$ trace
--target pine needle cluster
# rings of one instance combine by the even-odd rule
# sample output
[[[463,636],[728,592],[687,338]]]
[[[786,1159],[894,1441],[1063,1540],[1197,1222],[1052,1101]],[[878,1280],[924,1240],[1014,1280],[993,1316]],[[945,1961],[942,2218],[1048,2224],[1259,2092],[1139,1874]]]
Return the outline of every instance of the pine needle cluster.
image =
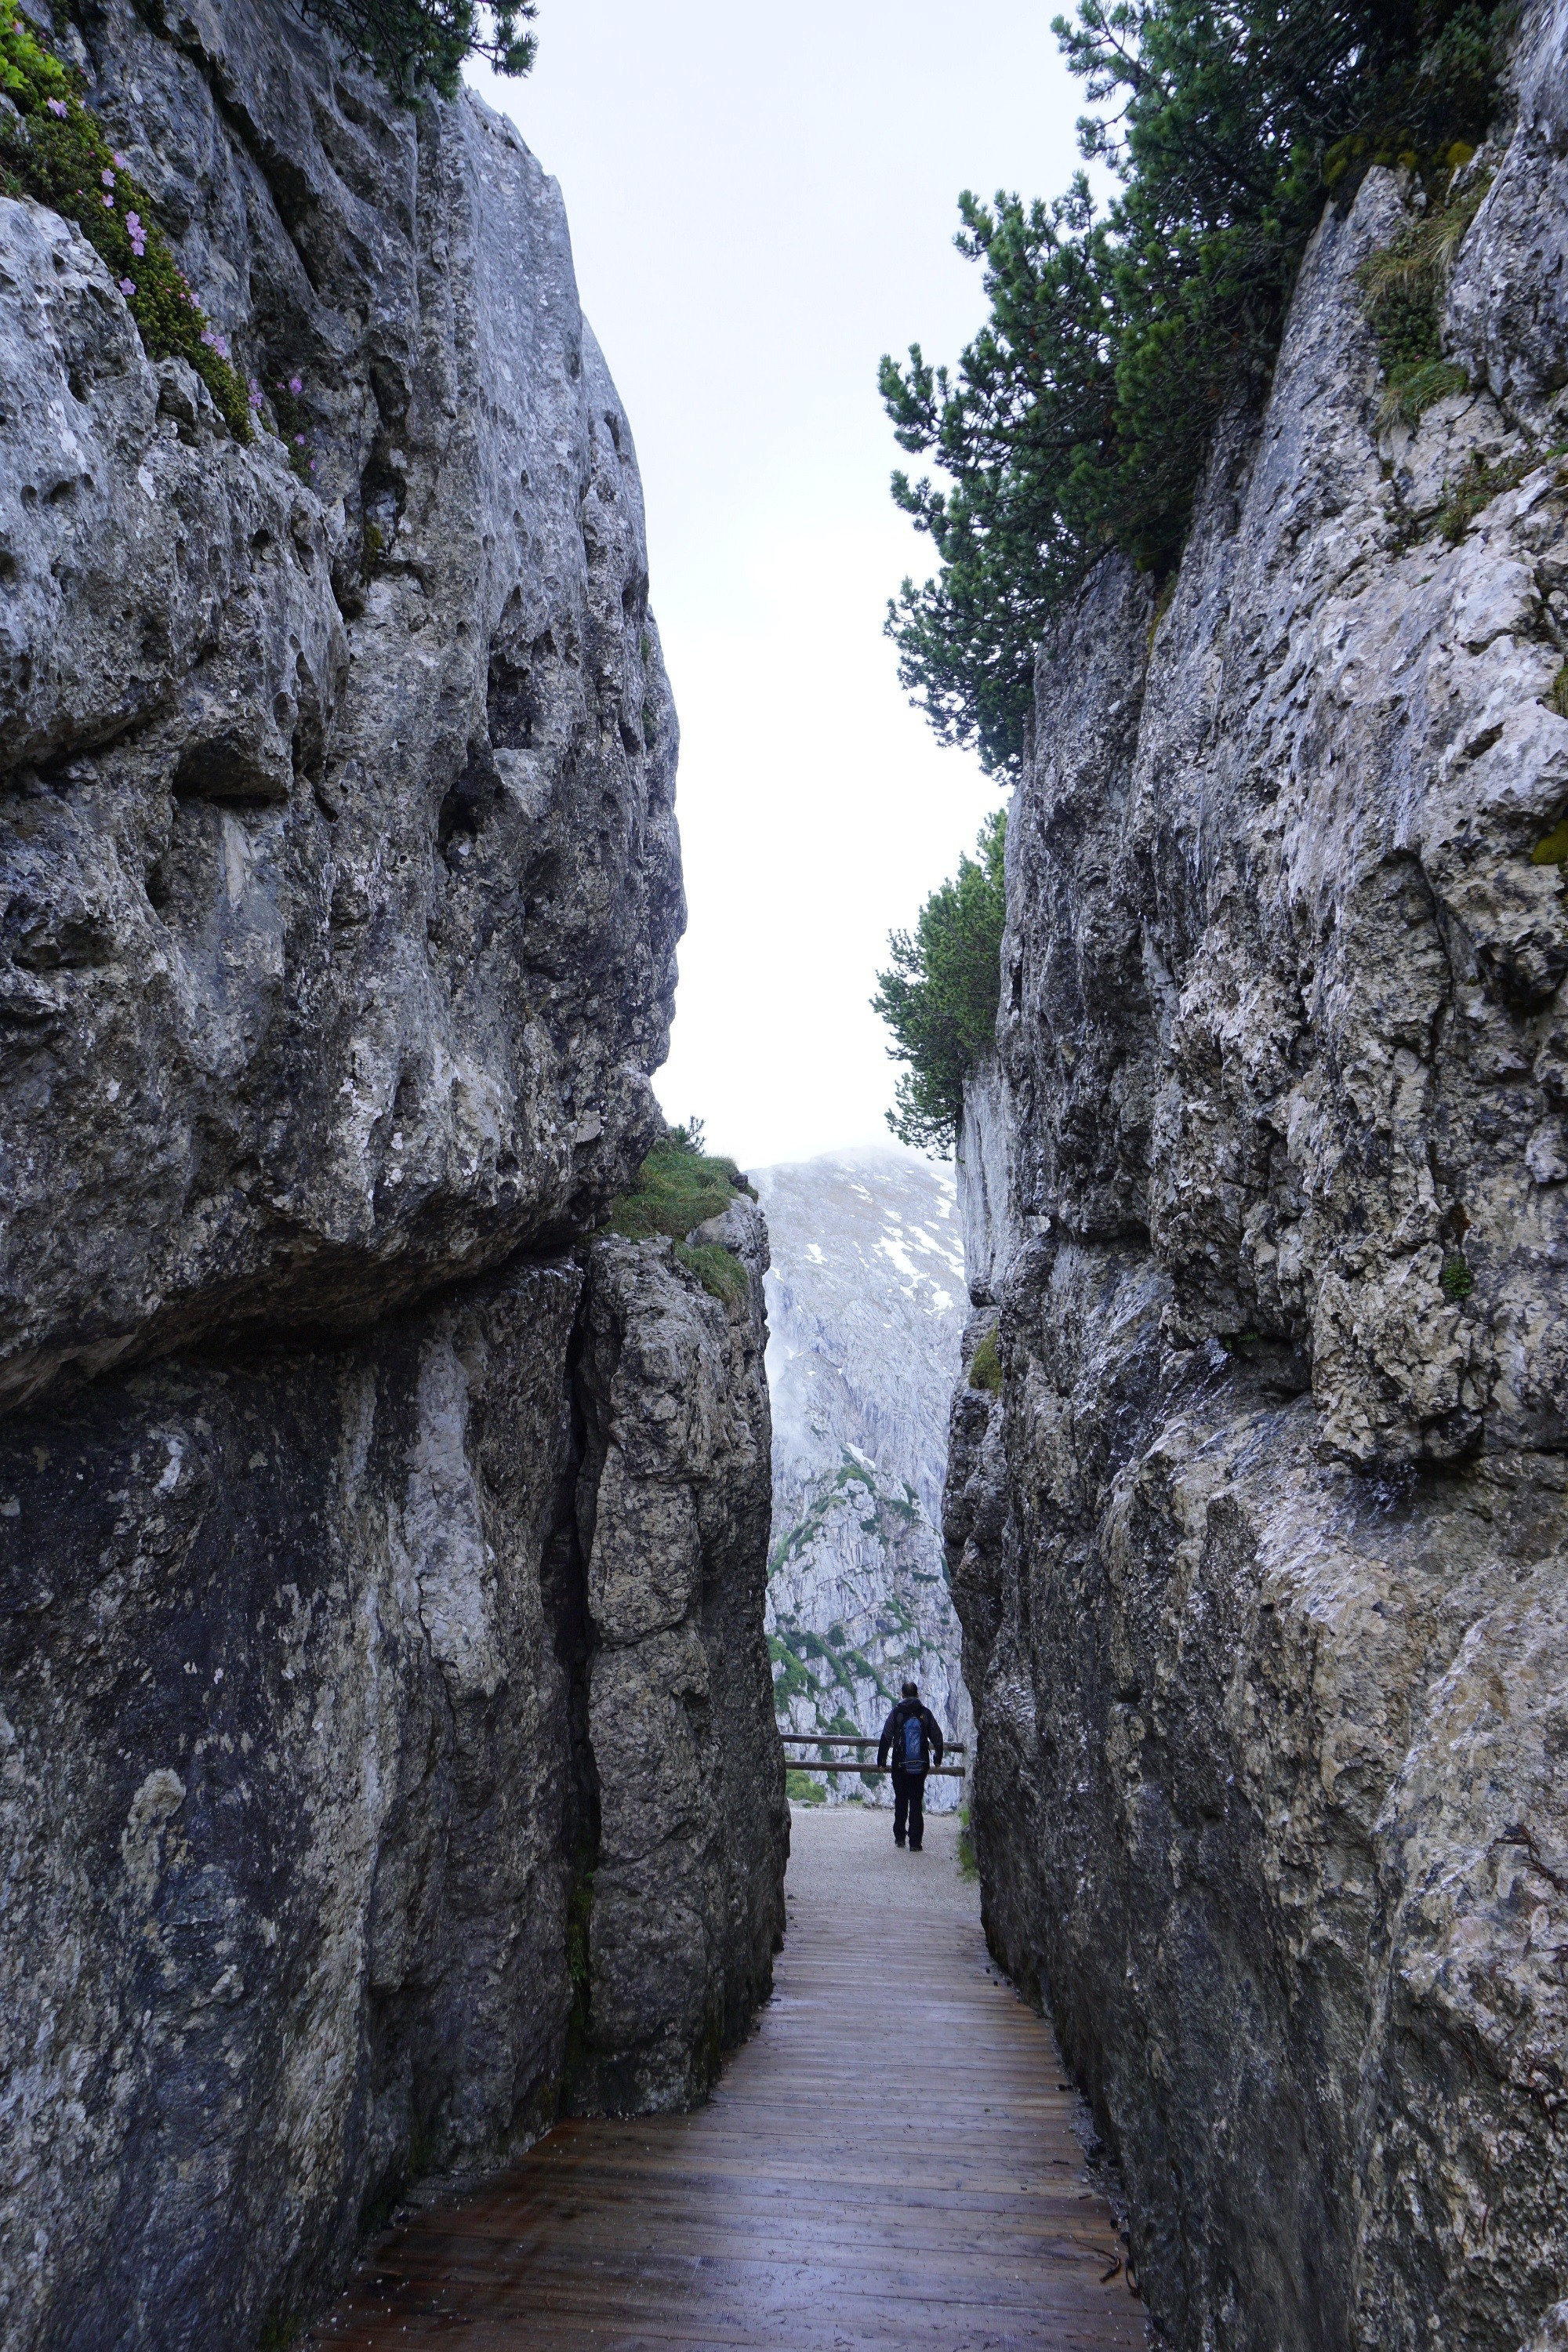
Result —
[[[446,98],[457,95],[463,62],[476,55],[500,74],[514,78],[528,73],[535,59],[536,37],[523,28],[537,16],[536,0],[500,0],[493,6],[477,5],[474,0],[301,0],[301,5],[347,43],[402,96],[414,100],[429,88]]]
[[[1077,23],[1056,20],[1057,36],[1091,104],[1079,129],[1083,154],[1111,168],[1119,193],[1101,211],[1082,173],[1054,203],[963,195],[958,248],[983,266],[990,316],[953,371],[930,364],[917,343],[903,364],[884,357],[879,385],[900,446],[947,480],[895,473],[892,495],[937,551],[935,579],[905,584],[888,615],[904,683],[942,739],[973,747],[992,773],[1016,769],[1030,703],[1034,653],[1050,619],[1100,554],[1113,547],[1156,572],[1176,560],[1217,419],[1262,398],[1300,256],[1327,200],[1347,204],[1368,166],[1384,162],[1446,174],[1455,145],[1479,144],[1493,113],[1500,47],[1512,13],[1504,0],[1079,0]],[[1410,401],[1432,394],[1434,375],[1409,388]]]
[[[908,1066],[899,1080],[889,1126],[905,1144],[946,1157],[954,1148],[962,1122],[963,1082],[993,1046],[1000,991],[1000,960],[1005,916],[1005,813],[994,812],[977,837],[978,858],[960,857],[957,874],[933,892],[921,909],[912,933],[899,931],[890,936],[891,969],[880,973],[873,1004],[894,1035],[889,1054]]]

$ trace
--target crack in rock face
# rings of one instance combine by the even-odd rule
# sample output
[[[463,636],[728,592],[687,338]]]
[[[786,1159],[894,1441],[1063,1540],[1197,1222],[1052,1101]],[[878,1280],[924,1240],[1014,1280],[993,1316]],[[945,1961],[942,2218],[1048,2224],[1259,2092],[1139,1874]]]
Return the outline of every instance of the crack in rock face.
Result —
[[[1454,269],[1444,336],[1472,385],[1379,437],[1377,365],[1355,273],[1408,216],[1398,176],[1373,171],[1347,217],[1327,215],[1305,259],[1267,407],[1223,427],[1172,593],[1107,558],[1039,653],[1033,752],[1008,820],[1007,922],[995,1060],[970,1085],[961,1161],[975,1347],[994,1331],[1001,1390],[961,1384],[953,1401],[944,1531],[980,1731],[974,1821],[992,1946],[1051,2014],[1128,2181],[1138,2274],[1170,2340],[1194,2352],[1449,2346],[1500,2352],[1561,2340],[1568,2203],[1563,2138],[1568,1692],[1568,1192],[1565,872],[1551,847],[1568,801],[1568,722],[1559,709],[1568,515],[1562,466],[1562,12],[1528,9],[1512,74],[1517,111]]]

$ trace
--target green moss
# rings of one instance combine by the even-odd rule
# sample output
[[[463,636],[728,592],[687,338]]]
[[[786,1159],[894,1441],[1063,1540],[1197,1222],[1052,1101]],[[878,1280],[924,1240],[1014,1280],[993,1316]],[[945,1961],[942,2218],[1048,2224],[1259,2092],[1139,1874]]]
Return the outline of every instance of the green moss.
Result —
[[[227,344],[201,310],[162,231],[151,221],[151,199],[109,145],[100,123],[81,100],[80,80],[7,9],[0,10],[0,86],[20,116],[0,121],[0,193],[34,197],[72,221],[104,260],[124,295],[149,359],[186,359],[208,388],[216,406],[238,441],[251,438],[251,404],[244,380],[229,358]]]
[[[1531,850],[1531,863],[1540,866],[1562,866],[1568,863],[1568,814]],[[1566,665],[1563,675],[1568,675]]]
[[[969,1385],[976,1390],[997,1393],[1002,1390],[1004,1378],[995,1327],[992,1327],[983,1337],[975,1349],[970,1364],[968,1375]]]
[[[961,1876],[971,1880],[978,1878],[979,1869],[973,1839],[970,1805],[965,1801],[959,1809],[958,1860]]]
[[[786,1769],[786,1795],[791,1801],[810,1806],[826,1804],[827,1801],[826,1790],[822,1780],[812,1776],[798,1767]]]

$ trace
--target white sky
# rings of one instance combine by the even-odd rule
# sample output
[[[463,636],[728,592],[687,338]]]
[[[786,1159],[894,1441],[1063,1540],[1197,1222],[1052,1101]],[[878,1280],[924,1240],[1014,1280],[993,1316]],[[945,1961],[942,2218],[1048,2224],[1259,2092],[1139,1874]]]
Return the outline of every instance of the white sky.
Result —
[[[999,797],[969,757],[940,748],[898,688],[894,647],[881,634],[887,595],[930,557],[886,491],[897,452],[875,388],[878,356],[920,339],[929,358],[953,360],[984,315],[980,271],[952,248],[959,189],[1054,194],[1074,169],[1080,90],[1064,72],[1048,24],[1063,0],[846,0],[790,10],[700,0],[543,0],[536,70],[520,85],[473,76],[563,186],[583,302],[631,416],[647,500],[651,589],[683,731],[678,803],[689,908],[671,1058],[655,1084],[670,1117],[702,1116],[710,1147],[759,1165],[880,1139],[897,1073],[868,1002],[890,927],[907,925]]]

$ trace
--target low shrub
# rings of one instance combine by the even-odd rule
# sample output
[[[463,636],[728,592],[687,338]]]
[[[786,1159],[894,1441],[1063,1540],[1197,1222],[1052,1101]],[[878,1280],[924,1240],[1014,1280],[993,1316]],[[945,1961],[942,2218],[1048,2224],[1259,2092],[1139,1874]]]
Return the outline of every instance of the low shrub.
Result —
[[[828,1801],[825,1782],[799,1768],[791,1767],[786,1769],[785,1782],[786,1795],[790,1801],[809,1806],[824,1805]]]
[[[82,100],[80,79],[37,38],[27,25],[0,9],[0,89],[17,112],[0,121],[0,193],[34,197],[72,221],[109,266],[131,310],[150,360],[182,357],[196,371],[236,438],[248,441],[259,393],[247,387],[232,362],[226,339],[212,326],[197,303],[163,235],[151,220],[151,202]]]
[[[1475,1287],[1474,1275],[1464,1256],[1456,1253],[1447,1257],[1441,1269],[1440,1286],[1445,1295],[1451,1302],[1458,1303],[1470,1295]]]

